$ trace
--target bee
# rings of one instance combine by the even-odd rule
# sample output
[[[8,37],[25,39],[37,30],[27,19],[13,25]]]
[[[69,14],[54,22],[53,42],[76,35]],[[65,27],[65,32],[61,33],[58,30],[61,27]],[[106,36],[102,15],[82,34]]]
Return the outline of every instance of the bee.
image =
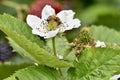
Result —
[[[57,17],[55,16],[57,15],[51,15],[53,16],[49,16],[47,20],[49,24],[50,21],[53,21],[57,22],[58,25],[62,24],[61,23],[60,19]]]

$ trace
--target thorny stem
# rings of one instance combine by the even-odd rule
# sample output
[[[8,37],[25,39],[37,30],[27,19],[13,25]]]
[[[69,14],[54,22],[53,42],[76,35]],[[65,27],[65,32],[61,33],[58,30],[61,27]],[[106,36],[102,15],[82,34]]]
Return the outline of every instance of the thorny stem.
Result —
[[[55,56],[57,57],[56,49],[55,44],[55,37],[52,38],[52,43],[54,55]],[[60,68],[56,68],[56,69],[61,76],[63,76],[62,73],[61,69]]]

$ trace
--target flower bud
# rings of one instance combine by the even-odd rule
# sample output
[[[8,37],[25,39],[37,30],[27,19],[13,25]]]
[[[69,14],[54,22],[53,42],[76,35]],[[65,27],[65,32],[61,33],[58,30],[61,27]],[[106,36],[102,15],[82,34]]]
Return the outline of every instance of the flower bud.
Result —
[[[74,42],[75,46],[76,54],[74,55],[78,56],[82,50],[86,47],[93,47],[95,44],[93,37],[92,32],[89,27],[83,27],[80,31],[79,35],[77,37],[74,41],[73,44]]]

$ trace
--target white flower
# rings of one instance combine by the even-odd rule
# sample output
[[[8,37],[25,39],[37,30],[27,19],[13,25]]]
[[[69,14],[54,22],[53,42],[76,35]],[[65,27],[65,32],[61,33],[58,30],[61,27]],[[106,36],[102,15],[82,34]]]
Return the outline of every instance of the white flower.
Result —
[[[101,48],[106,47],[105,43],[100,41],[99,41],[97,41],[95,45],[95,47],[103,47]]]
[[[120,74],[116,75],[115,75],[108,80],[116,80],[120,79]]]
[[[27,23],[32,29],[32,33],[35,34],[36,34],[42,37],[46,38],[50,38],[55,36],[59,33],[61,33],[67,30],[70,30],[74,28],[77,28],[81,25],[79,19],[73,19],[75,13],[71,10],[64,10],[60,12],[57,14],[55,14],[55,10],[49,5],[47,5],[43,8],[41,18],[38,17],[34,15],[28,15],[27,18]]]

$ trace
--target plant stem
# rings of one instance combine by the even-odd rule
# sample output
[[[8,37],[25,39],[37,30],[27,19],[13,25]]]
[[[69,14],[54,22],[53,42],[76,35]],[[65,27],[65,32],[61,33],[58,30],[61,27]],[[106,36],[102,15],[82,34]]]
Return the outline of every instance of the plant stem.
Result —
[[[63,76],[62,72],[60,68],[56,68],[56,69],[61,76],[63,77]]]
[[[54,38],[53,36],[52,41],[53,48],[54,56],[58,57],[57,56],[55,44],[55,37]]]
[[[52,38],[52,43],[54,55],[55,56],[57,57],[56,49],[55,44],[55,37]],[[56,68],[56,69],[59,73],[62,77],[63,76],[62,73],[61,69],[60,68]]]

